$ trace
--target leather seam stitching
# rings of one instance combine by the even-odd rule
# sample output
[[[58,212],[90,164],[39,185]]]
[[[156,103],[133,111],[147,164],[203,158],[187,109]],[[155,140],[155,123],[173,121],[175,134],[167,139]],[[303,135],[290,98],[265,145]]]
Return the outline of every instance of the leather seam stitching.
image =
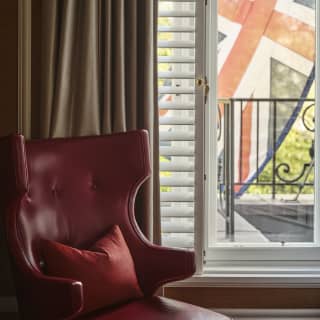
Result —
[[[128,202],[127,209],[130,223],[136,233],[137,237],[142,244],[146,247],[148,247],[148,245],[140,236],[141,231],[137,227],[137,223],[134,218],[134,211],[133,204],[134,196],[137,192],[141,184],[146,180],[147,180],[148,177],[145,172],[143,177],[139,178],[134,182],[130,188],[130,190],[128,196]],[[139,134],[139,148],[142,153],[143,151],[143,146],[141,134]],[[130,209],[132,208],[133,210]]]
[[[137,180],[131,187],[129,192],[128,207],[129,220],[131,225],[136,233],[137,237],[143,246],[147,248],[155,248],[156,246],[152,243],[147,243],[140,235],[141,231],[137,229],[136,224],[134,220],[134,210],[129,210],[131,209],[133,204],[132,204],[134,196],[134,194],[138,189],[141,184],[148,178],[147,175],[143,177],[138,179]],[[168,278],[162,281],[157,281],[154,286],[157,288],[162,285],[169,282],[178,280],[186,278],[186,274],[182,276],[176,276]],[[141,134],[139,134],[139,147],[141,152],[143,152],[145,148],[144,147],[143,140],[141,136]],[[192,275],[194,273],[186,272],[188,275]],[[145,157],[143,157],[144,163],[145,161]],[[185,254],[185,258],[186,260],[186,256]]]

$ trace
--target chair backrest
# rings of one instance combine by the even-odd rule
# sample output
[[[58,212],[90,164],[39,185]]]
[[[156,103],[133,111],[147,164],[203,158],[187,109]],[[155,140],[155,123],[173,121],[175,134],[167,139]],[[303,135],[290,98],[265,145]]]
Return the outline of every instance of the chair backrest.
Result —
[[[0,192],[0,209],[5,210],[7,235],[9,234],[9,246],[18,246],[25,264],[36,269],[41,270],[41,259],[39,247],[39,239],[43,238],[58,241],[79,248],[87,248],[109,229],[114,224],[119,224],[129,245],[134,247],[137,239],[131,229],[136,227],[134,216],[134,201],[137,190],[142,183],[150,174],[150,164],[148,148],[148,134],[144,131],[132,131],[132,132],[93,137],[65,138],[42,140],[35,140],[25,143],[23,137],[18,135],[11,136],[0,140],[0,156],[3,160],[0,165],[1,188]]]

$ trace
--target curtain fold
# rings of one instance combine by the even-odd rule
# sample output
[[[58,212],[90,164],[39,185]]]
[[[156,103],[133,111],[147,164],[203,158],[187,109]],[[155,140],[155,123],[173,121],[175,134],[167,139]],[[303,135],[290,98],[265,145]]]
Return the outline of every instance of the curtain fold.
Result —
[[[158,118],[156,74],[156,42],[157,0],[43,0],[41,12],[41,99],[40,114],[36,117],[39,121],[40,132],[39,136],[43,138],[105,134],[137,129],[147,129],[150,135],[151,155],[154,176],[144,186],[138,196],[136,208],[138,222],[145,235],[156,243],[160,243],[159,183]]]

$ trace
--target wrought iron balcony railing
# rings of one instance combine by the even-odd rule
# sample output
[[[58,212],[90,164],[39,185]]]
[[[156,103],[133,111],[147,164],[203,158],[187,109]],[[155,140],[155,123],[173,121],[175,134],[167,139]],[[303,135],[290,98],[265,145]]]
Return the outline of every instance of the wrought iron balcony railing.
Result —
[[[245,194],[252,193],[260,188],[264,188],[264,193],[270,194],[271,200],[276,199],[277,195],[290,194],[292,200],[297,200],[301,193],[313,193],[314,143],[314,113],[315,99],[272,99],[250,98],[233,98],[218,100],[218,183],[220,202],[220,210],[226,218],[226,234],[232,239],[234,232],[234,222],[235,200],[240,198]]]

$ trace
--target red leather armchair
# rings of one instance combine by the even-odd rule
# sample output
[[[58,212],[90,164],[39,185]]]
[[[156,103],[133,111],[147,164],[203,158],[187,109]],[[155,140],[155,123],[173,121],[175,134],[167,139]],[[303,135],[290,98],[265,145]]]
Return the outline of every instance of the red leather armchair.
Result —
[[[160,286],[168,282],[185,278],[190,276],[195,272],[194,252],[157,246],[152,244],[144,237],[136,223],[134,215],[134,201],[138,188],[150,176],[150,170],[147,133],[143,130],[133,132],[94,137],[67,138],[30,141],[26,143],[21,135],[14,135],[0,139],[0,207],[8,249],[11,261],[21,318],[30,320],[77,319],[121,320],[210,319],[227,319],[223,316],[195,306],[153,295]],[[84,316],[79,315],[83,304],[83,292],[82,283],[74,280],[47,276],[42,272],[43,264],[39,250],[39,239],[46,239],[68,243],[74,247],[85,248],[103,234],[107,228],[115,224],[120,225],[134,261],[140,286],[145,298],[113,308],[109,308]]]

